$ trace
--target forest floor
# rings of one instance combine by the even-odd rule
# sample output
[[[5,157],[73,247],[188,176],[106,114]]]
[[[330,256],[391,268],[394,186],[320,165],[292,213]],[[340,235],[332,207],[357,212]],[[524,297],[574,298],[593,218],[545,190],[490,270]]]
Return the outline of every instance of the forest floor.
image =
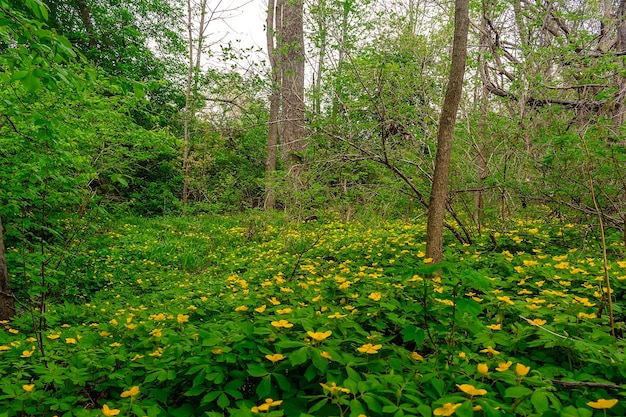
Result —
[[[626,415],[626,366],[624,362],[624,294],[626,290],[626,250],[617,237],[608,236],[608,267],[615,324],[611,330],[602,251],[593,234],[584,235],[575,224],[548,224],[538,221],[512,221],[506,231],[485,231],[473,246],[446,240],[445,262],[433,267],[425,257],[425,224],[390,221],[344,223],[328,215],[309,223],[297,223],[255,214],[247,217],[128,218],[120,222],[98,224],[97,230],[71,247],[66,269],[51,284],[50,303],[41,333],[33,331],[41,322],[27,311],[0,329],[0,417],[27,416],[325,416],[548,416],[581,417]]]

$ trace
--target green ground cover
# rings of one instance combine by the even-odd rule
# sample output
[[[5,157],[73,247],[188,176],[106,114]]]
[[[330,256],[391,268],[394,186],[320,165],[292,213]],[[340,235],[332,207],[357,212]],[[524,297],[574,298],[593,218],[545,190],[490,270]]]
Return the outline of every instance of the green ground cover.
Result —
[[[424,256],[425,225],[386,221],[379,224],[341,223],[329,217],[301,225],[258,216],[242,220],[231,218],[148,219],[133,218],[114,225],[102,225],[94,235],[77,243],[57,295],[67,300],[49,306],[41,348],[32,331],[31,317],[25,314],[0,328],[0,416],[283,416],[580,416],[626,416],[624,346],[626,266],[624,245],[609,235],[609,272],[612,284],[617,337],[611,335],[606,303],[601,252],[595,240],[574,225],[519,221],[470,247],[448,240],[440,277],[431,277],[435,270]]]

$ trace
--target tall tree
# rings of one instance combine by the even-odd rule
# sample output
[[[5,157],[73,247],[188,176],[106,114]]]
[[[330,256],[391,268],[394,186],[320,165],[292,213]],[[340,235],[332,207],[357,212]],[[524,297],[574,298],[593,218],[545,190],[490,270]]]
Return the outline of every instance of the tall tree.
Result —
[[[451,159],[453,138],[458,108],[462,93],[467,53],[467,44],[469,25],[469,0],[455,0],[454,36],[450,70],[448,83],[439,121],[437,140],[437,149],[428,214],[426,256],[436,263],[441,261],[443,257],[443,237],[444,219],[448,197],[448,183]]]
[[[271,178],[277,167],[277,154],[278,147],[281,81],[280,62],[280,55],[277,50],[277,44],[282,23],[282,4],[283,0],[268,0],[268,6],[266,22],[266,39],[268,55],[271,69],[271,85],[268,133],[267,145],[266,168],[266,179],[264,209],[274,209],[276,204],[275,192],[272,183]]]
[[[303,26],[303,0],[283,0],[282,5],[281,51],[283,55],[281,68],[282,76],[281,101],[282,107],[282,126],[281,148],[288,174],[295,180],[300,179],[303,169],[303,154],[307,144],[305,134],[304,74],[305,56]]]

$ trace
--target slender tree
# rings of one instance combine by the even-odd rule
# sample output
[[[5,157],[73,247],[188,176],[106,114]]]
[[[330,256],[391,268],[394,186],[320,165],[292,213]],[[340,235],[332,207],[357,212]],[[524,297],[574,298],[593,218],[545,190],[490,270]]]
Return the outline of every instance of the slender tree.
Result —
[[[455,0],[455,13],[453,46],[451,58],[451,65],[448,83],[439,121],[437,140],[437,151],[428,214],[426,256],[436,263],[441,261],[443,257],[443,238],[444,216],[448,199],[447,195],[454,129],[456,122],[456,115],[461,97],[467,56],[467,43],[469,24],[469,0]]]
[[[279,31],[282,24],[281,21],[282,0],[268,0],[268,6],[266,22],[266,37],[267,47],[271,70],[271,84],[268,135],[267,143],[266,170],[266,179],[265,198],[264,205],[265,209],[274,209],[276,204],[274,191],[271,180],[273,174],[276,170],[277,164],[277,157],[279,124],[280,102],[281,81],[279,65],[280,65],[280,55],[276,49],[276,43],[279,38]]]
[[[1,218],[0,219],[0,320],[5,320],[9,319],[15,315],[14,297],[9,283],[9,279],[5,253],[5,249],[3,237],[3,228]]]

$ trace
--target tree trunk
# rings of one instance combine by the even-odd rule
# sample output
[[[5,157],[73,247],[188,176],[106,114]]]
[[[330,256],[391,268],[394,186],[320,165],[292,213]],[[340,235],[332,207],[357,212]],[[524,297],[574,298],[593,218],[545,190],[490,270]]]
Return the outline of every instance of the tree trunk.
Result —
[[[455,17],[453,46],[448,84],[440,117],[437,138],[437,149],[428,215],[426,256],[436,263],[441,261],[443,257],[443,233],[445,209],[447,200],[447,192],[453,137],[457,112],[462,92],[467,52],[467,43],[469,23],[469,0],[455,0]]]
[[[0,219],[0,320],[7,320],[11,318],[15,315],[14,297],[9,284],[8,272],[5,254],[5,250],[3,238],[4,233],[1,218]]]
[[[283,53],[283,60],[282,65],[283,69],[282,90],[283,123],[284,127],[281,141],[287,172],[296,181],[300,179],[303,169],[303,152],[306,146],[304,119],[305,114],[304,99],[304,46],[303,23],[303,0],[288,0],[283,3],[283,18],[281,34],[281,49]]]
[[[266,176],[264,208],[268,210],[276,207],[275,192],[271,183],[272,174],[276,171],[277,159],[278,135],[278,121],[280,109],[280,85],[281,79],[279,65],[279,56],[276,52],[275,44],[275,40],[279,35],[279,28],[276,11],[280,9],[280,4],[276,5],[274,0],[268,0],[268,5],[266,25],[266,36],[268,53],[271,69],[272,84],[271,88],[270,103],[267,149],[266,164]]]

